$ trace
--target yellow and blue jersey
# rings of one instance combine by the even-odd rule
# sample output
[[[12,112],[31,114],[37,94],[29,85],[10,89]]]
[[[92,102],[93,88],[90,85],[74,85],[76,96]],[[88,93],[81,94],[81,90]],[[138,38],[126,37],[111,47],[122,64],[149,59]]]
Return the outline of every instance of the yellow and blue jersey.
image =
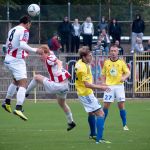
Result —
[[[81,58],[80,60],[77,61],[75,65],[75,72],[76,76],[75,85],[77,92],[78,95],[81,96],[85,96],[89,95],[93,93],[93,90],[89,88],[86,88],[84,84],[84,82],[92,83],[93,81],[92,73],[91,70],[90,65],[83,62]]]
[[[102,71],[102,75],[106,77],[106,84],[109,85],[114,85],[123,84],[123,82],[121,82],[121,79],[122,75],[127,73],[130,72],[129,69],[123,59],[118,59],[117,61],[113,61],[109,59],[105,61],[104,64]]]

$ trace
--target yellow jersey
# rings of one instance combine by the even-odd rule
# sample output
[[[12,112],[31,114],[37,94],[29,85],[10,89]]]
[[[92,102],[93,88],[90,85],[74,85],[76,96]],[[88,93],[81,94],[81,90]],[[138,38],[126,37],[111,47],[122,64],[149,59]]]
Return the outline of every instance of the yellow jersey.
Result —
[[[90,65],[83,62],[81,58],[80,60],[77,61],[75,65],[75,74],[76,76],[75,85],[77,92],[77,94],[80,96],[87,96],[93,93],[93,90],[89,88],[86,88],[84,84],[85,81],[89,83],[92,83],[93,81],[92,73],[91,70]]]
[[[104,64],[102,71],[102,75],[106,77],[106,84],[109,85],[115,85],[122,84],[124,83],[120,81],[123,74],[125,74],[129,72],[130,72],[129,69],[123,59],[119,59],[116,61],[112,61],[109,59],[105,61]]]

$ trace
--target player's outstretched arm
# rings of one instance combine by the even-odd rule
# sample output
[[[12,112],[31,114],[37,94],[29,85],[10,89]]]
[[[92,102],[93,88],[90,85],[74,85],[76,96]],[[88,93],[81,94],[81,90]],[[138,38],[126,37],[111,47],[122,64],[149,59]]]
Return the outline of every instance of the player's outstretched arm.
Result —
[[[103,84],[98,84],[100,85],[93,84],[86,82],[84,82],[85,87],[88,88],[94,89],[98,89],[109,92],[110,90],[110,89],[107,85]]]

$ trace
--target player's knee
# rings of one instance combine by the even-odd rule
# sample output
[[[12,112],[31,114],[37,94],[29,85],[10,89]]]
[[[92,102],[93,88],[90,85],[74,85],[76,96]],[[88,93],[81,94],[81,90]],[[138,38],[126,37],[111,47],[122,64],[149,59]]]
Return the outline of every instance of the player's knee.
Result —
[[[37,80],[39,80],[40,76],[39,74],[35,75],[34,74],[34,79]]]

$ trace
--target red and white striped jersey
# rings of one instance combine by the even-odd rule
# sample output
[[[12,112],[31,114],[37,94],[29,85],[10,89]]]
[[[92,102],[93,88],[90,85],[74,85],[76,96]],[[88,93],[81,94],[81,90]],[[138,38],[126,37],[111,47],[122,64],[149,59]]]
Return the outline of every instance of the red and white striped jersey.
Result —
[[[58,64],[56,63],[57,59],[57,57],[53,54],[52,54],[48,56],[46,60],[46,64],[48,72],[49,72],[50,80],[56,82],[61,82],[65,80],[66,79],[70,78],[71,76],[69,72],[63,68],[62,69],[58,69]]]
[[[8,54],[16,58],[21,58],[23,59],[28,56],[28,52],[23,49],[20,48],[20,41],[26,41],[24,42],[28,43],[29,35],[29,31],[25,28],[22,26],[19,25],[11,29],[8,33],[8,37],[6,43],[7,54]]]

